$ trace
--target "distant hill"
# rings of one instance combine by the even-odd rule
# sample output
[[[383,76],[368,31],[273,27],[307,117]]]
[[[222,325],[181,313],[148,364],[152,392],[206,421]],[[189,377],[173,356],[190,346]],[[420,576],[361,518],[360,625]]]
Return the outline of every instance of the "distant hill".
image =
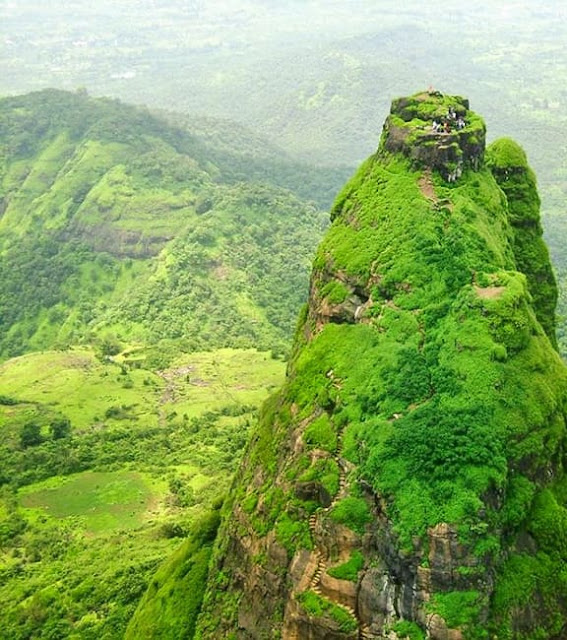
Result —
[[[113,100],[90,98],[85,92],[46,91],[0,100],[0,356],[0,549],[0,604],[3,638],[122,638],[127,624],[159,563],[190,533],[193,546],[203,541],[200,517],[221,504],[261,400],[280,382],[285,365],[280,356],[287,350],[298,309],[307,296],[308,268],[329,216],[324,212],[334,195],[341,171],[310,170],[242,126],[208,118],[192,121],[170,113],[157,115]]]
[[[177,126],[146,111],[113,100],[89,98],[86,94],[48,90],[0,100],[0,139],[3,158],[0,176],[0,269],[4,275],[0,304],[0,357],[6,358],[28,351],[85,342],[140,342],[154,344],[181,339],[185,350],[230,346],[284,349],[292,332],[297,310],[306,294],[307,268],[327,218],[316,202],[304,203],[291,190],[304,193],[323,176],[319,204],[329,203],[338,176],[324,170],[309,171],[272,147],[265,152],[257,139],[247,144],[245,128],[230,136],[227,125],[215,134],[215,123],[209,120],[196,136],[186,130],[191,125]]]

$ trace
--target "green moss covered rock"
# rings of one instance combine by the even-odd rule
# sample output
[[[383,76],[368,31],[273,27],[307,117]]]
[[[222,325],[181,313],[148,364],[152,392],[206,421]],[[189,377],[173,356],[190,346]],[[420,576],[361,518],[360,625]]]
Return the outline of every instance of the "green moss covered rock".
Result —
[[[564,637],[567,614],[567,558],[564,541],[567,519],[564,465],[567,373],[555,349],[553,316],[555,285],[540,232],[537,191],[522,150],[510,141],[497,141],[484,157],[484,125],[463,98],[424,93],[394,102],[378,152],[366,161],[337,197],[332,213],[333,221],[314,260],[308,307],[300,321],[284,388],[267,402],[235,483],[213,555],[208,586],[195,637],[270,637],[381,638],[393,632],[411,637],[528,640]],[[432,136],[431,125],[451,110],[466,123],[460,130]],[[326,491],[305,491],[305,480],[320,486],[332,468],[338,481],[326,482]],[[455,143],[458,172],[446,163],[445,142]],[[356,625],[339,628],[336,607],[349,614]],[[224,590],[215,589],[215,575],[226,577]]]

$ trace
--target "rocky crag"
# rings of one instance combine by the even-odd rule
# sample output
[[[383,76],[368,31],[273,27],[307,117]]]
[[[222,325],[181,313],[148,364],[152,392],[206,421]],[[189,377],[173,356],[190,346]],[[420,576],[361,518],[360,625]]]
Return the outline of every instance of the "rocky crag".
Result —
[[[339,195],[332,211],[332,224],[314,260],[309,300],[300,319],[284,388],[267,402],[225,507],[195,638],[268,638],[330,640],[429,638],[434,640],[566,638],[567,631],[567,482],[565,464],[567,374],[555,350],[554,321],[556,289],[541,231],[535,181],[521,149],[511,140],[499,140],[485,151],[485,126],[463,98],[424,93],[394,101],[377,153],[367,160]]]

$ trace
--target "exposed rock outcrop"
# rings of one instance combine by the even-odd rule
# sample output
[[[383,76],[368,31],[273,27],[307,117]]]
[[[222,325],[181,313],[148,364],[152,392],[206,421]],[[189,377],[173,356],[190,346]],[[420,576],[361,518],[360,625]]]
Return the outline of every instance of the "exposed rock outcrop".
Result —
[[[479,168],[483,161],[485,146],[485,126],[481,119],[470,111],[468,100],[458,97],[444,96],[438,92],[426,92],[407,98],[403,98],[393,101],[390,115],[385,122],[383,141],[384,148],[392,152],[401,152],[419,167],[429,167],[438,171],[450,182],[457,180],[462,174],[465,167]]]

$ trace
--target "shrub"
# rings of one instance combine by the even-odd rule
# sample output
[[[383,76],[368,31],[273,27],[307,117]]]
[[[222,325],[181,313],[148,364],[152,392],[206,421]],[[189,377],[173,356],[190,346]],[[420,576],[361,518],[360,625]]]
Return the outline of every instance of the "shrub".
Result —
[[[332,423],[327,414],[323,414],[305,428],[304,437],[305,442],[313,447],[323,449],[331,452],[335,450],[337,445],[336,433]]]
[[[317,617],[330,616],[339,626],[341,630],[346,633],[352,633],[358,629],[358,622],[349,612],[312,591],[306,591],[299,594],[297,598],[305,610],[310,616]]]
[[[328,574],[335,578],[349,581],[356,582],[358,578],[358,574],[362,569],[364,565],[364,558],[361,552],[357,550],[352,553],[348,561],[340,565],[333,567],[328,570]]]
[[[37,423],[33,422],[26,422],[23,427],[20,434],[20,443],[22,448],[26,448],[36,446],[42,443],[41,428]]]
[[[336,506],[332,509],[330,515],[333,520],[338,523],[343,524],[359,534],[364,533],[365,526],[371,519],[369,508],[365,500],[361,498],[352,497],[348,497],[339,501]]]

